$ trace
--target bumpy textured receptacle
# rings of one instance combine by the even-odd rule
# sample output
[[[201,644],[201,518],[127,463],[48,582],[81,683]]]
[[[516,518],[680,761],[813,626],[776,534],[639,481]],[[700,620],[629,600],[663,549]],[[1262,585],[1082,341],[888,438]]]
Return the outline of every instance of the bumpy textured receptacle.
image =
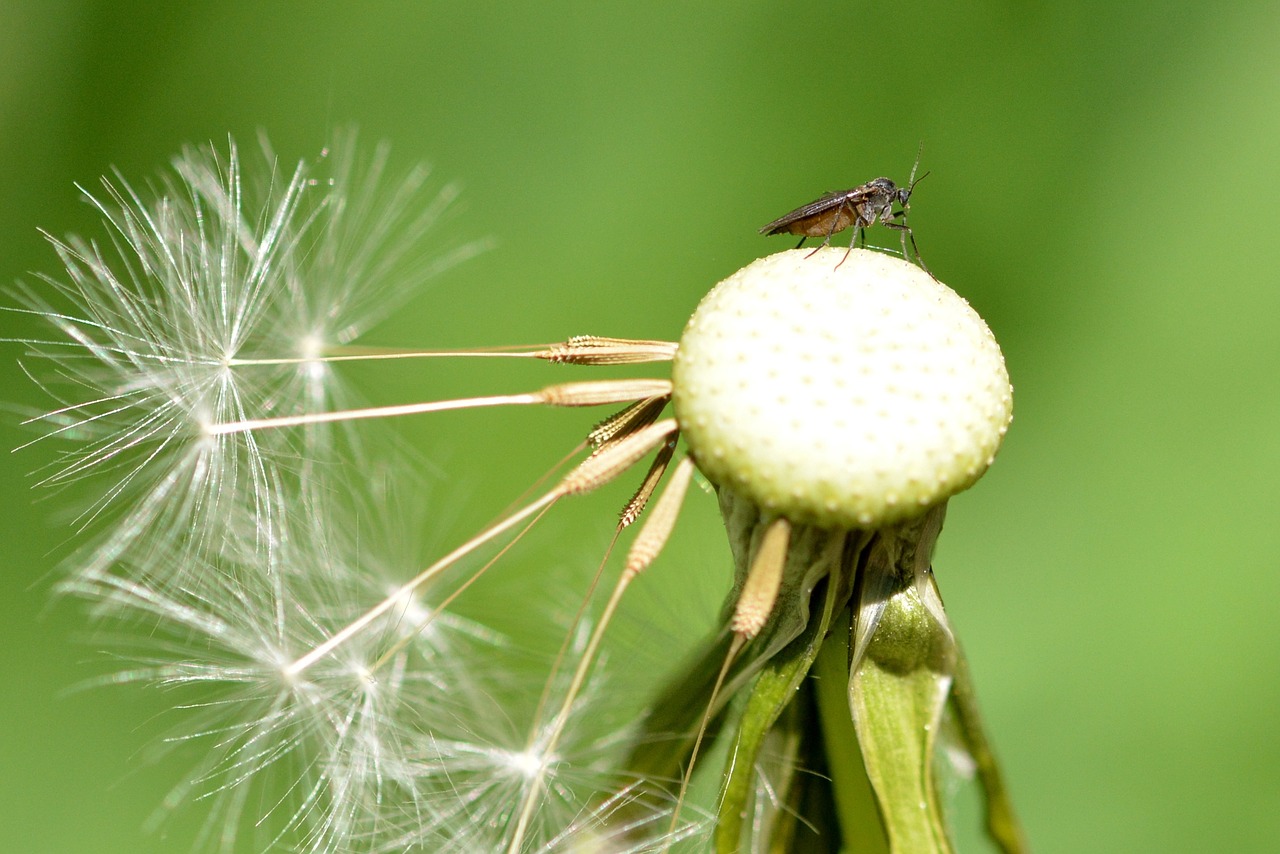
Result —
[[[846,249],[825,248],[812,255],[808,250],[791,250],[760,259],[724,280],[703,299],[684,331],[673,368],[673,403],[687,445],[706,477],[757,504],[767,514],[829,529],[877,528],[915,516],[976,482],[992,461],[1011,419],[1011,388],[1000,349],[987,326],[965,300],[914,265],[882,253],[855,250],[837,267]]]

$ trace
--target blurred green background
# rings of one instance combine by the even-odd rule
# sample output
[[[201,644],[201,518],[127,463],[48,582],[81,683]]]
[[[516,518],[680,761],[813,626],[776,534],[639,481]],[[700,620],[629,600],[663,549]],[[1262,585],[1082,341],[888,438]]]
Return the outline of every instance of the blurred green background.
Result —
[[[929,177],[917,190],[911,220],[929,266],[982,312],[1004,347],[1016,389],[1015,422],[997,465],[973,491],[953,500],[936,567],[1023,819],[1037,852],[1274,851],[1280,835],[1280,576],[1279,572],[1280,385],[1280,6],[1274,2],[1134,4],[1087,3],[816,3],[5,3],[0,6],[0,282],[56,270],[56,258],[36,231],[99,233],[74,188],[113,168],[143,184],[185,143],[251,141],[263,129],[286,159],[313,157],[338,125],[357,123],[366,142],[387,138],[401,167],[423,159],[467,189],[445,237],[494,237],[496,249],[446,275],[368,340],[435,347],[540,342],[581,333],[672,338],[709,285],[756,257],[793,244],[756,235],[757,227],[817,195],[883,174],[904,181],[922,140]],[[4,656],[0,656],[0,850],[18,852],[159,852],[186,850],[198,810],[150,832],[143,825],[191,758],[147,762],[149,748],[166,729],[164,696],[135,689],[68,690],[104,669],[77,607],[48,596],[68,535],[57,502],[36,503],[28,475],[53,453],[40,446],[0,457]],[[396,425],[430,460],[436,525],[421,534],[427,552],[455,542],[515,496],[591,422],[577,413],[472,413]],[[406,366],[355,373],[371,400],[390,402],[547,382],[550,369],[487,375]],[[702,500],[665,559],[670,566],[707,566],[703,598],[722,590],[728,565],[711,500]],[[592,564],[618,500],[607,495],[551,523]],[[40,402],[8,344],[0,361],[0,397],[24,407]],[[0,439],[11,447],[29,438],[7,417]],[[1,336],[26,328],[4,315]]]

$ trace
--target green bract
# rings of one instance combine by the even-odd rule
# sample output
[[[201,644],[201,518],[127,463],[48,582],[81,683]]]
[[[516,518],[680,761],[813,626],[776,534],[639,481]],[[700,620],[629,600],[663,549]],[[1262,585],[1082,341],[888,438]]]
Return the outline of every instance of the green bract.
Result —
[[[707,478],[752,500],[767,513],[826,528],[873,528],[911,517],[973,484],[991,463],[1011,419],[1011,388],[1001,352],[988,327],[965,300],[915,265],[882,253],[854,249],[841,265],[846,249],[830,247],[816,251],[791,250],[757,260],[722,282],[705,297],[685,328],[673,369],[673,403],[689,449]]]

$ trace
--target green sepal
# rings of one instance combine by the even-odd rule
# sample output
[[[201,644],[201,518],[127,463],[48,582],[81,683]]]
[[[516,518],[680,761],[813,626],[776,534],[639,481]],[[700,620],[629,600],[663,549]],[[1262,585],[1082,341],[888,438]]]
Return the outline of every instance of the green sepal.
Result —
[[[953,851],[934,775],[936,743],[954,672],[955,656],[949,633],[934,617],[913,583],[893,595],[882,611],[879,628],[871,639],[865,656],[850,676],[849,696],[866,770],[875,790],[892,851],[915,854],[949,854]]]

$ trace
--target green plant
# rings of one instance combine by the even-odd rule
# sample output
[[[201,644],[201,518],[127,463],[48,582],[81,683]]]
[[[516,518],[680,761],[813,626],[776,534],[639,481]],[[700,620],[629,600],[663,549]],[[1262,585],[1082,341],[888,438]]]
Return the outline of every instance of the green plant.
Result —
[[[38,420],[66,450],[43,484],[105,483],[81,519],[87,537],[62,588],[86,599],[99,622],[129,629],[131,665],[113,679],[173,688],[190,737],[210,745],[208,756],[172,798],[213,802],[207,842],[222,849],[289,846],[303,850],[665,850],[674,846],[739,850],[949,851],[938,744],[948,737],[971,756],[989,794],[994,836],[1009,852],[1023,847],[977,717],[971,685],[928,565],[948,497],[972,484],[990,464],[1011,417],[1010,389],[996,342],[965,302],[911,263],[862,250],[785,251],[750,265],[714,290],[676,343],[583,337],[544,347],[455,352],[358,347],[356,337],[397,305],[411,285],[482,248],[473,243],[439,255],[423,242],[453,192],[421,201],[422,172],[385,187],[385,149],[361,163],[346,136],[330,155],[281,175],[269,150],[263,176],[245,175],[239,151],[187,150],[153,192],[110,181],[95,203],[109,228],[109,244],[53,240],[67,274],[19,291],[24,306],[56,332],[22,340],[47,366],[31,373],[58,403]],[[392,503],[406,466],[394,446],[369,443],[359,421],[496,405],[623,406],[587,435],[588,452],[545,491],[422,570],[408,570],[375,545],[393,539]],[[531,682],[501,628],[459,616],[450,605],[553,505],[621,477],[653,456],[617,527],[641,526],[602,613],[578,616],[544,677]],[[614,721],[599,645],[626,587],[661,553],[697,464],[717,490],[738,572],[722,631],[636,722]],[[536,359],[593,366],[674,362],[672,377],[559,383],[531,392],[380,407],[360,406],[335,370],[342,361],[446,357]],[[718,805],[686,802],[686,785],[704,736],[732,743]]]

